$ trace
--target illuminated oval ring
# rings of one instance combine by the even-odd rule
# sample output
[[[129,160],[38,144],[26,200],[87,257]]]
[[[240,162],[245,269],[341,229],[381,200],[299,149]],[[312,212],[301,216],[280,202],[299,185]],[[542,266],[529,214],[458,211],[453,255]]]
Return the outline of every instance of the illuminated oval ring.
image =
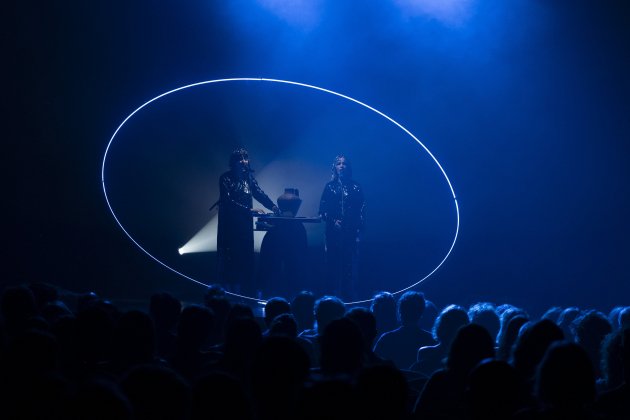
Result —
[[[445,171],[437,159],[421,141],[402,125],[382,112],[358,100],[331,90],[307,84],[285,80],[261,78],[227,78],[200,82],[183,86],[163,93],[144,103],[123,120],[111,137],[107,145],[103,158],[101,175],[103,192],[108,206],[116,222],[133,243],[152,259],[166,268],[179,275],[200,285],[208,287],[209,285],[184,274],[165,264],[142,247],[127,231],[120,222],[114,211],[108,198],[105,180],[105,168],[108,151],[117,134],[128,120],[139,111],[153,102],[170,94],[190,88],[215,83],[239,81],[255,81],[281,83],[291,85],[305,87],[334,95],[356,103],[372,111],[385,118],[402,130],[420,145],[429,155],[437,165],[446,181],[453,197],[456,213],[456,228],[453,240],[446,254],[436,267],[414,284],[393,293],[395,295],[415,287],[427,279],[439,269],[450,255],[454,247],[458,237],[460,222],[459,208],[453,187]],[[265,304],[267,301],[229,292],[225,292],[231,295]],[[350,302],[345,305],[350,305],[370,302],[372,299]]]

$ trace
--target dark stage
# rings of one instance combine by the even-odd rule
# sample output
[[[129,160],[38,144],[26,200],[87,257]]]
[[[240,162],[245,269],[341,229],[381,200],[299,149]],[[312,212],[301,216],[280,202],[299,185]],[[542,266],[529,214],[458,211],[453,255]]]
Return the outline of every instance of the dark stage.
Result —
[[[181,255],[177,252],[215,218],[210,206],[218,199],[218,177],[227,169],[229,152],[237,145],[247,146],[261,186],[274,201],[287,188],[298,188],[303,201],[299,216],[314,217],[335,155],[343,152],[352,158],[355,179],[365,188],[367,216],[361,247],[359,299],[367,299],[378,290],[404,290],[438,269],[416,287],[440,307],[448,303],[509,302],[537,314],[552,306],[608,309],[629,303],[628,238],[630,107],[630,14],[627,2],[463,1],[294,2],[297,6],[278,7],[281,2],[244,0],[197,2],[12,2],[5,27],[8,50],[3,107],[6,143],[2,155],[6,184],[3,284],[44,281],[71,293],[91,291],[119,302],[144,302],[154,291],[168,291],[184,301],[199,301],[205,289],[152,259],[129,239],[109,211],[108,200],[125,231],[160,262],[204,284],[215,283],[216,246],[212,247],[215,229],[202,232],[202,251]],[[301,287],[317,291],[323,264],[323,225],[308,225],[308,272]],[[300,85],[254,80],[204,84],[164,96],[141,109],[112,137],[123,121],[139,107],[160,94],[191,84],[227,78],[259,78],[298,82],[346,95],[387,115],[393,121],[350,99]],[[108,201],[103,194],[102,175],[105,179]]]

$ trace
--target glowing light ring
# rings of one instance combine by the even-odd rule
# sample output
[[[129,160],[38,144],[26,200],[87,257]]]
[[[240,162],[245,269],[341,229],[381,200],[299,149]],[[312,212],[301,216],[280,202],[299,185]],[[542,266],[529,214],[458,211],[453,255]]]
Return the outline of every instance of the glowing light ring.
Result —
[[[417,282],[392,294],[396,295],[415,287],[433,275],[444,263],[450,255],[454,247],[458,237],[460,222],[459,209],[456,196],[450,180],[442,166],[436,158],[422,142],[401,124],[382,112],[354,98],[324,88],[297,82],[276,79],[258,78],[227,78],[200,82],[180,87],[169,91],[157,96],[143,104],[126,117],[114,132],[107,145],[103,159],[101,176],[104,195],[108,206],[116,222],[133,243],[152,259],[166,268],[179,275],[200,285],[208,287],[209,285],[186,275],[165,264],[142,247],[127,231],[119,221],[109,201],[105,183],[105,167],[108,151],[116,135],[127,121],[139,111],[151,103],[165,96],[185,89],[213,83],[240,81],[257,81],[281,83],[309,88],[324,92],[349,100],[370,110],[387,119],[401,129],[421,146],[430,156],[439,168],[449,187],[453,198],[456,212],[456,230],[451,244],[447,253],[437,266]],[[267,301],[233,293],[226,292],[234,296],[259,302],[263,304]],[[371,302],[371,299],[345,303],[349,305]]]

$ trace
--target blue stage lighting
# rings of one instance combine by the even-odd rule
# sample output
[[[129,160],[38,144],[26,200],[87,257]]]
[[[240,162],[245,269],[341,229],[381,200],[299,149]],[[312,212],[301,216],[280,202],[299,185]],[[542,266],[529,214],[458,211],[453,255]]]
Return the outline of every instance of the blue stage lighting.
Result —
[[[354,98],[331,90],[307,84],[285,80],[261,78],[228,78],[200,82],[180,87],[161,94],[151,99],[140,106],[124,119],[112,135],[105,150],[102,163],[102,186],[106,201],[112,215],[117,223],[123,231],[136,246],[156,262],[175,273],[202,286],[210,286],[202,282],[176,270],[154,256],[138,243],[124,227],[119,220],[108,198],[105,178],[105,174],[108,152],[116,136],[128,120],[141,110],[150,104],[166,96],[183,90],[215,83],[236,82],[250,82],[254,81],[292,85],[312,89],[333,95],[353,102],[370,110],[391,122],[403,131],[422,147],[438,167],[450,190],[456,213],[456,226],[454,236],[447,252],[437,266],[419,280],[409,286],[394,293],[399,294],[420,284],[436,272],[444,263],[450,255],[454,247],[458,237],[460,222],[459,209],[455,193],[450,180],[442,166],[436,158],[422,142],[401,124],[382,112]],[[227,292],[234,296],[259,302],[265,302],[263,300]],[[347,303],[349,305],[369,302],[371,298]],[[181,248],[177,251],[181,254],[185,251]]]

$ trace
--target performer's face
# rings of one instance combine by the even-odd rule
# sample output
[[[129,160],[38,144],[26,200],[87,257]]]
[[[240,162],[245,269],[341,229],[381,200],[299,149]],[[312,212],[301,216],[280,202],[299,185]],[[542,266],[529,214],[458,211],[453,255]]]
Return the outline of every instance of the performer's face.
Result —
[[[340,157],[335,163],[335,169],[338,176],[343,177],[345,176],[347,166],[346,164],[346,160],[344,157]]]
[[[248,155],[241,155],[240,159],[237,163],[237,170],[240,172],[247,172],[249,169],[249,162]]]

